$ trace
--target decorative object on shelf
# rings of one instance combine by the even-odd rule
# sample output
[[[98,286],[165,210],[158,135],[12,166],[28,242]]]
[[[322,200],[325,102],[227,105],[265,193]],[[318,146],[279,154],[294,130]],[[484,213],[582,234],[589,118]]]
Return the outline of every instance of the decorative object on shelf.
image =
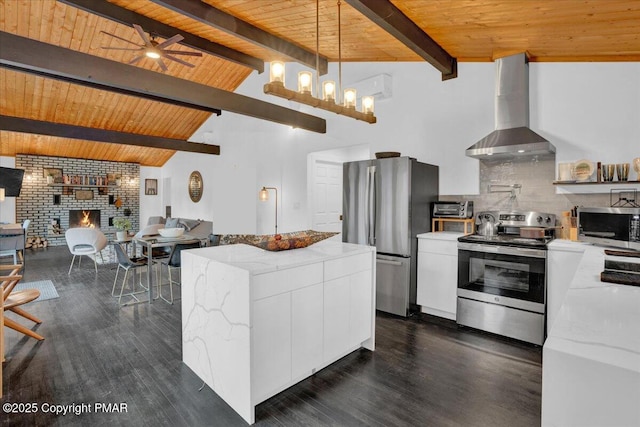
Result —
[[[634,169],[637,174],[637,180],[640,181],[640,157],[638,157],[633,159],[633,165]]]
[[[606,182],[612,181],[613,179],[615,169],[615,165],[613,164],[603,164],[602,167],[602,180]]]
[[[400,157],[401,153],[399,152],[376,152],[375,155],[376,159],[399,157]]]
[[[130,219],[121,217],[117,217],[113,219],[113,225],[116,229],[116,238],[118,241],[122,241],[126,239],[127,235],[127,231],[128,231],[132,228],[132,224]]]
[[[47,184],[62,183],[64,182],[63,175],[63,171],[62,169],[54,168],[43,168],[43,175],[47,180]]]
[[[99,187],[98,190],[98,194],[101,195],[107,195],[108,193],[108,188],[106,187]]]
[[[269,197],[268,190],[274,190],[275,194],[275,234],[277,234],[277,227],[278,229],[277,220],[277,213],[278,197],[277,188],[273,187],[265,187],[263,186],[259,193],[259,200],[262,201],[268,201]]]
[[[157,179],[145,179],[145,195],[157,195]]]
[[[202,176],[199,171],[193,171],[190,175],[188,183],[188,191],[190,199],[195,203],[199,202],[201,200],[203,193],[203,181]]]
[[[117,209],[118,209],[122,206],[123,202],[121,198],[118,195],[115,200],[113,204],[114,204]]]
[[[572,167],[572,163],[568,163],[567,162],[563,163],[558,163],[558,181],[567,182],[571,181],[572,179],[571,173]]]
[[[307,247],[313,244],[339,234],[338,232],[322,232],[311,230],[292,232],[288,233],[269,235],[240,235],[229,234],[220,236],[219,241],[219,245],[240,244],[246,244],[270,251],[278,251],[302,248]]]
[[[94,194],[93,190],[76,190],[75,192],[75,196],[76,200],[91,200],[94,198]]]
[[[577,181],[586,181],[590,179],[595,169],[593,162],[584,159],[578,161],[573,164],[571,172],[572,178]]]
[[[124,209],[123,210],[123,214],[127,217],[131,216],[132,212],[130,208],[126,208]]]
[[[334,81],[330,80],[322,82],[322,97],[313,95],[312,73],[308,71],[302,71],[298,73],[298,91],[290,90],[285,87],[285,64],[280,61],[271,61],[270,66],[270,82],[264,85],[264,93],[280,97],[314,107],[370,123],[377,123],[374,114],[374,98],[370,96],[362,97],[362,111],[356,111],[357,95],[354,88],[345,88],[343,94],[342,105],[339,105],[336,94],[342,92],[341,53],[341,15],[340,11],[341,1],[337,0],[338,15],[338,71],[339,81],[337,89]],[[316,73],[319,73],[319,0],[316,0]],[[316,83],[316,93],[320,90]]]
[[[617,180],[620,181],[627,181],[628,179],[629,167],[629,163],[623,163],[621,164],[616,164],[616,168]]]

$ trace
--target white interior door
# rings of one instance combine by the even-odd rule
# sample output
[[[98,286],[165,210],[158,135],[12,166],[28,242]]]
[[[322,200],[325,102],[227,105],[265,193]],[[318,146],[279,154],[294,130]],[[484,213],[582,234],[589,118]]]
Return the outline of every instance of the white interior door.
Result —
[[[316,160],[313,165],[313,175],[312,222],[312,229],[318,231],[327,231],[342,232],[342,176],[343,168],[342,163],[322,160]]]

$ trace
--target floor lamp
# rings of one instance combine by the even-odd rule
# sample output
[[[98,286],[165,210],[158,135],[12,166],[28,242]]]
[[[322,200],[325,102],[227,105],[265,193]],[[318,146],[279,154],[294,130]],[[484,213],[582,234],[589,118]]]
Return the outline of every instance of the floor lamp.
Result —
[[[278,227],[277,222],[278,220],[277,215],[277,211],[278,197],[277,188],[273,187],[265,187],[263,186],[259,193],[259,200],[262,201],[266,201],[269,199],[269,195],[268,190],[274,190],[275,194],[275,232],[276,236],[278,234],[277,229]]]

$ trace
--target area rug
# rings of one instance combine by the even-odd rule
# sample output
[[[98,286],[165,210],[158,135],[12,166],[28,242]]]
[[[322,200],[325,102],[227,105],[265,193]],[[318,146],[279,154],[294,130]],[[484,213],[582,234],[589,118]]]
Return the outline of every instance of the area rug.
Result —
[[[41,281],[23,282],[19,282],[15,287],[13,292],[21,291],[29,289],[36,289],[40,291],[40,296],[32,302],[41,301],[58,298],[59,296],[55,287],[51,280],[39,280]]]

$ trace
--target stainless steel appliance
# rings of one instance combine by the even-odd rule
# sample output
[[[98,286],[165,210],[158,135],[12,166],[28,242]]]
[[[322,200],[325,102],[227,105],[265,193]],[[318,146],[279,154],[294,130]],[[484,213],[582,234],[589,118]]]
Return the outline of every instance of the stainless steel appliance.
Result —
[[[458,239],[458,278],[457,323],[539,345],[543,343],[545,335],[545,321],[547,253],[547,244],[552,240],[555,223],[555,215],[537,212],[511,212],[492,211],[477,213],[476,222],[479,230],[482,224],[491,223],[496,232],[463,236]],[[542,233],[540,238],[521,238],[522,231],[528,227],[548,229],[550,233]]]
[[[451,202],[442,201],[438,201],[433,203],[433,207],[432,211],[433,217],[465,218],[473,218],[473,201]]]
[[[631,249],[640,250],[640,207],[580,207],[577,212],[578,218],[578,240],[590,242],[597,244]]]
[[[376,309],[406,317],[416,302],[417,254],[417,234],[430,231],[430,205],[438,198],[438,166],[418,162],[415,158],[397,157],[345,163],[343,173],[343,241],[353,243],[375,246],[377,253],[376,284]]]

